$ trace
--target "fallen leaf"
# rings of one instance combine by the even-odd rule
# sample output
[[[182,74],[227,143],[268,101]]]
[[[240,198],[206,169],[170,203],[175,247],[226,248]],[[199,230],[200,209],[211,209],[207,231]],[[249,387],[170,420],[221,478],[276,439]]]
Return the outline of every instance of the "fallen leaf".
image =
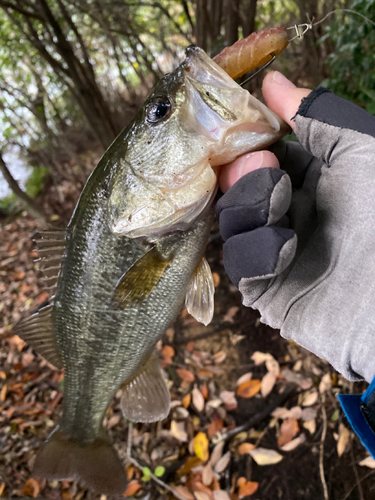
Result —
[[[187,500],[195,500],[195,498],[193,494],[184,486],[180,485],[176,486],[174,486],[173,489],[177,492],[183,497]]]
[[[272,375],[278,376],[280,373],[280,367],[278,361],[273,358],[269,359],[267,359],[265,363],[267,368],[268,372],[274,374]]]
[[[315,408],[304,408],[301,413],[301,414],[300,418],[305,421],[308,421],[313,420],[316,418],[317,414],[317,409]]]
[[[127,488],[123,496],[128,497],[134,495],[142,486],[138,481],[134,480],[129,483]]]
[[[375,459],[370,456],[366,457],[366,458],[359,462],[359,465],[362,466],[368,467],[372,469],[375,469]]]
[[[209,456],[208,445],[209,447],[209,442],[207,437],[205,433],[201,432],[200,432],[194,437],[193,447],[195,455],[204,462],[208,460]]]
[[[39,495],[40,489],[40,487],[38,481],[32,478],[28,478],[30,479],[27,479],[26,484],[22,491],[22,494],[30,497],[35,498]]]
[[[231,411],[237,408],[238,404],[235,395],[234,391],[222,391],[219,396],[228,411]]]
[[[184,408],[188,408],[191,402],[191,393],[187,393],[182,399],[181,403]]]
[[[306,429],[311,433],[309,434],[314,434],[316,430],[316,421],[314,420],[309,420],[311,421],[306,421],[302,424],[305,429]]]
[[[310,406],[316,403],[318,399],[318,391],[314,390],[307,392],[302,395],[302,406]]]
[[[198,412],[202,412],[204,410],[205,402],[204,398],[200,390],[196,387],[194,387],[194,389],[192,391],[192,401],[195,408]]]
[[[164,345],[166,346],[163,346],[162,351],[161,350],[164,359],[167,363],[171,363],[172,361],[173,356],[175,355],[175,351],[173,347],[168,345]]]
[[[177,470],[177,474],[181,476],[185,475],[190,473],[193,468],[198,467],[203,464],[201,459],[200,459],[196,456],[189,456],[183,465]]]
[[[223,420],[219,419],[221,420],[216,420],[210,423],[207,430],[208,437],[211,438],[216,434],[222,430],[224,425]]]
[[[219,351],[213,355],[213,360],[216,364],[220,364],[221,363],[226,359],[227,355],[228,354],[224,351]]]
[[[213,493],[214,500],[231,500],[230,496],[229,495],[226,491],[222,490],[214,490]]]
[[[339,457],[341,457],[345,451],[345,450],[350,439],[350,432],[346,427],[344,424],[340,423],[339,430],[339,437],[337,445],[337,452]]]
[[[197,500],[210,500],[210,498],[206,493],[197,491],[194,491],[194,495],[196,499]]]
[[[184,381],[188,382],[192,382],[195,380],[195,376],[191,371],[184,369],[183,369],[179,368],[181,369],[176,369],[176,372],[180,378]]]
[[[214,284],[214,287],[217,288],[219,286],[220,282],[220,276],[217,272],[213,272],[212,275],[213,280]]]
[[[239,490],[238,495],[240,499],[249,496],[253,495],[257,490],[259,486],[259,482],[257,482],[248,481],[243,484],[242,485]]]
[[[61,497],[60,495],[61,500],[73,500],[73,496],[71,492],[67,489],[64,489],[61,493]]]
[[[255,445],[251,443],[245,442],[247,443],[242,443],[238,448],[238,453],[241,455],[248,454],[251,450],[255,449]]]
[[[248,372],[243,375],[237,380],[236,385],[237,386],[241,385],[244,382],[249,381],[252,377],[252,372]]]
[[[289,443],[299,431],[299,427],[298,422],[296,419],[289,418],[289,419],[284,420],[280,427],[280,431],[279,435],[277,439],[278,446],[281,447],[287,443]]]
[[[302,434],[296,438],[292,440],[286,444],[280,447],[281,450],[286,452],[291,451],[298,447],[298,446],[306,441],[306,438],[304,434]]]
[[[238,311],[239,311],[239,307],[237,306],[232,306],[227,312],[223,318],[223,322],[235,323],[234,322],[234,318]]]
[[[173,436],[181,442],[187,442],[188,438],[187,434],[185,430],[185,422],[178,422],[172,419],[171,424],[171,432]]]
[[[207,409],[212,408],[216,409],[216,408],[220,407],[223,403],[224,402],[220,399],[214,399],[207,402],[206,407]],[[235,399],[235,401],[237,405],[237,401]]]
[[[202,472],[202,481],[204,485],[208,486],[212,483],[214,475],[213,472],[211,462],[210,464],[210,460],[203,469]]]
[[[222,454],[225,442],[223,440],[216,445],[215,446],[211,454],[210,461],[211,465],[214,466],[215,466],[222,456]]]
[[[261,381],[257,379],[254,379],[244,382],[237,388],[236,395],[243,398],[250,398],[256,395],[261,389]]]
[[[0,395],[0,402],[4,402],[5,401],[8,390],[8,385],[6,384],[4,384],[1,390]]]
[[[283,458],[283,456],[274,450],[270,449],[261,448],[257,448],[249,451],[249,453],[257,464],[262,466],[263,465],[269,465],[279,463]]]
[[[330,373],[326,373],[322,378],[320,383],[319,386],[319,392],[322,393],[326,392],[328,390],[332,387],[332,382],[331,375]]]
[[[272,390],[276,382],[276,376],[273,372],[269,372],[262,378],[261,385],[261,393],[263,397],[266,397]]]
[[[251,357],[251,358],[255,364],[255,365],[259,365],[267,361],[268,360],[272,360],[274,359],[272,355],[268,353],[264,353],[259,351],[255,351]]]
[[[227,467],[229,463],[231,458],[231,454],[230,451],[228,451],[219,459],[214,468],[215,468],[215,472],[220,473],[224,471]]]
[[[1,497],[4,491],[6,484],[7,483],[3,482],[0,484],[0,497]]]

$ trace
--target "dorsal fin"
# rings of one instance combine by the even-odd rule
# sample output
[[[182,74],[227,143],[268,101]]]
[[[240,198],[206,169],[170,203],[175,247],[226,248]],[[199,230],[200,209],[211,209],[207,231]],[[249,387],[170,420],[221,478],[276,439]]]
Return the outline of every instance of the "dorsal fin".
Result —
[[[188,311],[196,320],[207,326],[212,320],[214,309],[214,292],[215,292],[212,274],[210,267],[205,257],[202,257],[192,276],[186,292],[185,304]]]
[[[147,298],[158,283],[169,263],[173,260],[173,255],[166,259],[161,256],[156,247],[154,247],[146,253],[146,254],[133,264],[130,268],[120,279],[116,286],[113,296],[113,301],[116,307],[120,308],[124,308],[131,303],[138,303]]]
[[[50,292],[52,297],[55,293],[62,263],[65,257],[66,237],[66,231],[63,229],[54,228],[52,229],[40,232],[40,238],[35,240],[38,246],[37,250],[40,264],[40,270],[45,274],[44,282],[47,288]]]
[[[60,369],[64,367],[56,348],[55,338],[52,320],[52,314],[53,304],[50,304],[40,310],[29,317],[23,320],[14,328],[14,332],[26,342],[29,344],[49,362]]]

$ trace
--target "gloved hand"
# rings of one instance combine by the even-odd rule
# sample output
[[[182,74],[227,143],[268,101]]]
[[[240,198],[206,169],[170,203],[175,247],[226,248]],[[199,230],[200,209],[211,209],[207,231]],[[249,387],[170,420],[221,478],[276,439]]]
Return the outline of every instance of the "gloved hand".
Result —
[[[353,104],[342,99],[323,89],[312,91],[297,88],[279,73],[272,72],[264,79],[263,89],[266,105],[293,127],[300,144],[290,142],[274,146],[273,153],[266,151],[244,156],[222,169],[220,184],[223,192],[227,191],[217,204],[217,212],[221,233],[224,240],[224,266],[232,281],[242,294],[244,305],[260,310],[262,322],[281,330],[282,337],[289,338],[328,361],[348,379],[372,381],[375,371],[375,118]]]

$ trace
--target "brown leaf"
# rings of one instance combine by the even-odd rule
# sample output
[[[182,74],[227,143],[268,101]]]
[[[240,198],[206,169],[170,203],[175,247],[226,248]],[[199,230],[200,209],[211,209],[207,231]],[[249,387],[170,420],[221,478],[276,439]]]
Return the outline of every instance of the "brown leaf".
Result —
[[[240,499],[249,496],[253,495],[257,490],[259,486],[259,482],[246,481],[240,488],[238,494]]]
[[[210,460],[205,466],[202,471],[202,481],[204,485],[209,486],[210,486],[213,480],[213,472],[211,462],[210,464]]]
[[[209,394],[208,392],[208,388],[206,383],[203,383],[203,384],[200,389],[201,392],[205,400],[207,399]]]
[[[162,351],[161,350],[164,359],[168,364],[172,363],[172,359],[175,354],[175,351],[173,347],[168,345],[164,345],[166,346],[163,346]]]
[[[231,499],[228,493],[224,490],[218,489],[220,490],[215,490],[213,493],[214,500],[231,500]]]
[[[133,496],[142,486],[138,481],[134,480],[129,483],[127,488],[124,494],[122,495],[125,497]]]
[[[209,456],[208,445],[209,447],[209,442],[207,437],[205,433],[201,432],[200,432],[194,437],[193,447],[195,455],[204,462],[208,460]]]
[[[234,322],[234,318],[238,311],[239,311],[239,307],[237,306],[232,306],[227,312],[223,318],[223,322],[235,323]]]
[[[252,377],[252,372],[248,372],[244,374],[237,380],[236,385],[236,386],[240,386],[243,382],[249,381]]]
[[[0,402],[4,402],[5,401],[8,390],[8,385],[6,384],[4,384],[1,390],[0,395]]]
[[[220,282],[220,276],[217,272],[213,272],[212,275],[213,280],[214,284],[214,287],[217,288],[219,286]]]
[[[238,448],[238,453],[241,455],[248,454],[251,450],[255,449],[255,445],[251,443],[245,442],[247,443],[242,443]]]
[[[195,490],[194,495],[196,499],[197,500],[210,500],[210,496],[206,493],[204,492],[196,491]]]
[[[36,302],[40,305],[42,304],[47,300],[48,300],[50,295],[49,292],[45,291],[44,291],[36,298]]]
[[[184,464],[177,470],[177,474],[181,476],[185,475],[190,473],[191,469],[199,466],[202,465],[202,460],[200,459],[196,456],[192,456],[188,457]]]
[[[176,371],[179,377],[183,380],[187,382],[193,382],[195,379],[195,375],[190,371],[186,369],[180,369],[182,368],[176,370]]]
[[[219,459],[215,466],[215,472],[220,473],[224,471],[227,467],[230,461],[231,457],[231,453],[232,452],[228,451]]]
[[[213,359],[216,364],[220,364],[221,363],[226,359],[227,355],[228,354],[224,351],[219,351],[213,355]]]
[[[40,492],[40,488],[39,484],[37,480],[32,478],[28,478],[30,479],[27,479],[26,484],[22,491],[22,494],[29,497],[36,498]]]
[[[3,493],[6,485],[5,481],[4,483],[3,481],[0,485],[0,495],[1,497]]]
[[[61,492],[61,500],[72,500],[73,498],[73,496],[71,492],[67,489],[66,489]]]
[[[261,393],[263,397],[266,397],[272,390],[276,382],[276,377],[274,373],[270,372],[268,372],[263,378],[261,382]]]
[[[224,426],[223,420],[219,419],[221,420],[216,420],[210,423],[210,424],[208,427],[207,433],[209,438],[211,439],[212,437],[223,429],[223,424]]]
[[[237,408],[238,404],[235,395],[234,391],[222,391],[219,396],[220,398],[223,402],[225,406],[228,411],[231,411]]]
[[[298,447],[298,446],[306,441],[306,439],[305,434],[300,434],[300,435],[286,444],[280,447],[281,450],[286,452],[291,451]]]
[[[299,427],[298,422],[296,419],[291,418],[284,420],[284,421],[281,425],[280,429],[280,433],[277,440],[278,446],[280,447],[290,442],[293,438],[299,431]]]
[[[210,461],[210,463],[213,465],[211,466],[215,466],[222,456],[222,454],[225,442],[223,440],[216,445],[215,446],[211,454]]]
[[[244,382],[238,387],[236,392],[237,396],[244,398],[250,398],[256,395],[261,389],[261,381],[257,379],[253,379],[248,381]]]
[[[209,370],[204,368],[201,368],[197,369],[197,375],[202,379],[206,379],[211,378],[213,377],[213,373]]]

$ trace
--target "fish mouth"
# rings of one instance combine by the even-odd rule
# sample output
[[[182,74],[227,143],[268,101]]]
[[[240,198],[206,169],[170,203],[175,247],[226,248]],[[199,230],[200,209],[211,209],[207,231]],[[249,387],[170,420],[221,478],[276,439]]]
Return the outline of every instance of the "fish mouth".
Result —
[[[191,127],[198,133],[204,136],[212,145],[209,157],[210,166],[218,166],[232,161],[240,155],[257,149],[257,145],[267,145],[267,135],[271,144],[275,134],[280,132],[283,122],[263,104],[242,88],[199,47],[189,46],[186,50],[186,59],[184,63],[184,74],[186,90],[186,97],[185,104]]]

